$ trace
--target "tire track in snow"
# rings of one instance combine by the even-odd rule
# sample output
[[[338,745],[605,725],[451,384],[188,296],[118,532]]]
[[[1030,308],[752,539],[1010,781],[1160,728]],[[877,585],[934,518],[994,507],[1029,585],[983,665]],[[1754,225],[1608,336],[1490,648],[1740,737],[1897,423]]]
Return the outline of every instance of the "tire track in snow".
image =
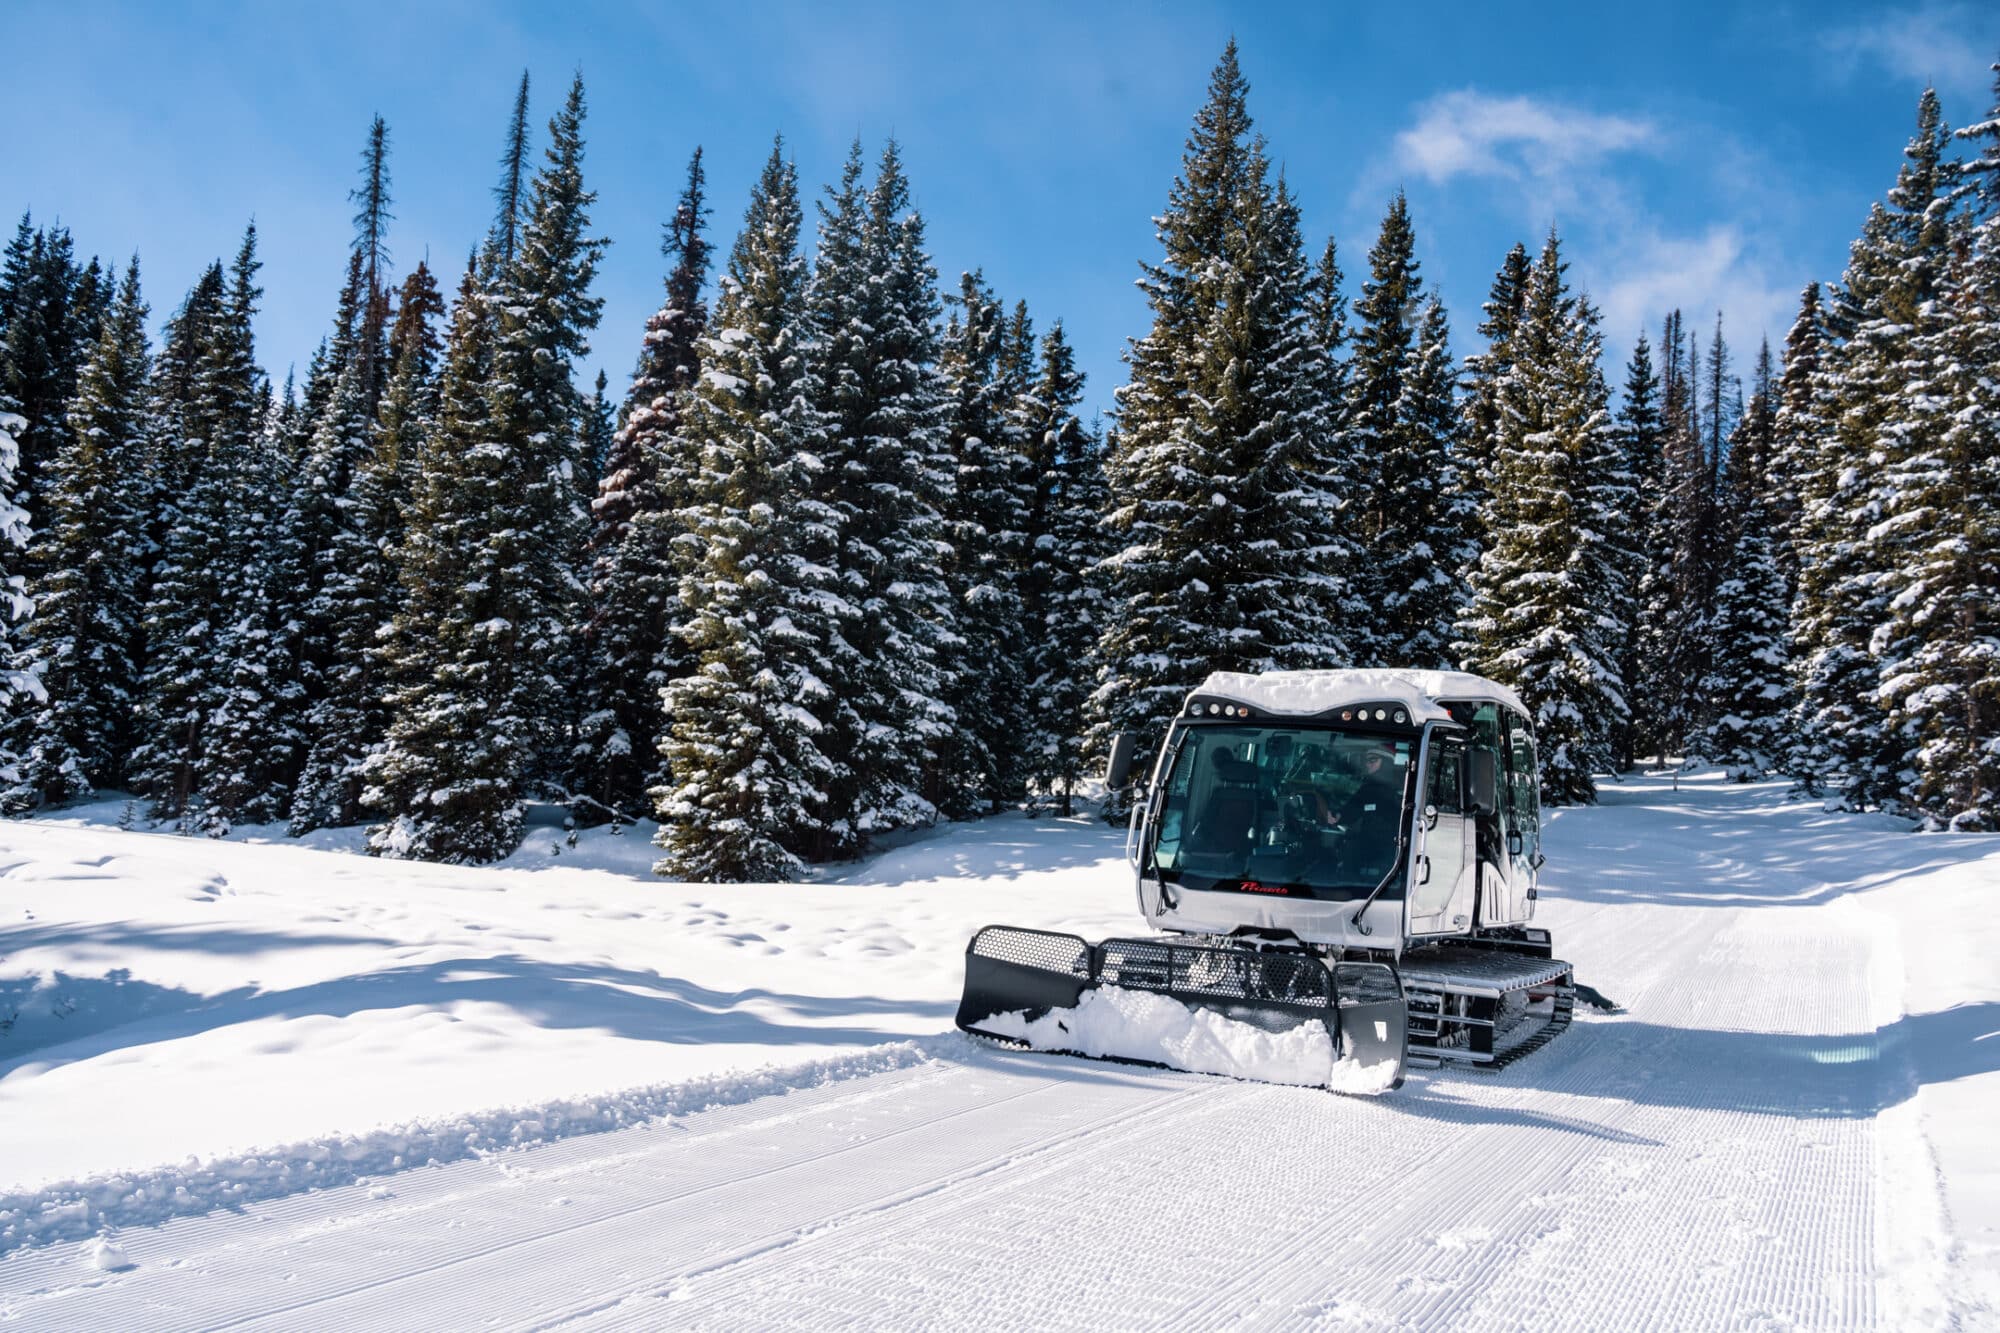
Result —
[[[231,1242],[171,1269],[150,1267],[136,1244],[139,1270],[48,1296],[18,1311],[32,1327],[125,1326],[156,1328],[459,1327],[473,1310],[514,1327],[564,1317],[595,1293],[621,1293],[679,1267],[711,1264],[769,1247],[832,1216],[935,1185],[965,1167],[960,1120],[984,1125],[1001,1158],[1128,1119],[1135,1104],[1193,1096],[1200,1082],[1187,1075],[1172,1087],[1109,1078],[1079,1089],[1074,1078],[1034,1078],[963,1063],[862,1079],[800,1111],[789,1096],[722,1133],[666,1135],[654,1129],[650,1146],[629,1150],[636,1133],[616,1135],[619,1150],[594,1159],[577,1153],[556,1172],[540,1171],[537,1150],[439,1170],[462,1180],[476,1167],[484,1177],[399,1216],[379,1208],[329,1225],[325,1204],[249,1243]],[[1030,1112],[1018,1104],[1055,1103]]]

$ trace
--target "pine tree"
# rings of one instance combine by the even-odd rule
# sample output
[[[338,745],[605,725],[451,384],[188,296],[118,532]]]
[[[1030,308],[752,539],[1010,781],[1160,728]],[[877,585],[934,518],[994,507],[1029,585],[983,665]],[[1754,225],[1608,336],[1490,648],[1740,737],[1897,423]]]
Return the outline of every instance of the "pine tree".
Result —
[[[10,400],[23,423],[15,438],[20,457],[16,486],[37,512],[41,507],[42,478],[67,437],[66,408],[74,393],[84,347],[78,343],[80,317],[88,318],[92,303],[87,292],[80,301],[79,287],[84,272],[74,264],[74,248],[68,230],[56,225],[30,231],[26,215],[7,257],[5,281],[0,281],[0,306],[4,306],[4,330],[0,330],[0,395]]]
[[[1017,802],[1025,788],[1023,745],[1029,724],[1024,695],[1026,672],[1021,575],[1027,560],[1029,464],[1011,417],[1012,400],[1026,387],[1011,377],[1006,362],[1018,369],[1019,353],[1009,348],[1009,327],[1000,304],[977,271],[963,274],[954,312],[943,338],[941,362],[951,408],[950,445],[956,459],[956,482],[945,514],[955,556],[945,572],[963,641],[950,660],[945,700],[960,722],[942,742],[924,794],[946,814],[961,818]]]
[[[578,471],[578,478],[587,498],[594,497],[611,453],[616,426],[613,408],[607,396],[608,376],[601,369],[597,375],[591,396],[584,404],[579,428],[582,459]]]
[[[1859,808],[1895,799],[1906,784],[1904,740],[1891,733],[1877,700],[1881,679],[1871,640],[1888,618],[1899,571],[1909,559],[1907,526],[1884,523],[1887,489],[1903,483],[1903,466],[1932,446],[1943,422],[1930,395],[1910,390],[1923,379],[1916,342],[1944,278],[1956,168],[1945,156],[1949,137],[1934,90],[1920,98],[1917,130],[1886,203],[1875,205],[1854,247],[1828,318],[1837,340],[1825,355],[1830,430],[1804,479],[1799,593],[1794,618],[1799,658],[1799,724],[1807,745],[1804,762],[1835,783],[1846,804]]]
[[[1711,665],[1713,594],[1718,547],[1713,466],[1701,429],[1699,348],[1677,309],[1667,317],[1663,330],[1661,469],[1650,519],[1653,575],[1642,591],[1641,683],[1650,738],[1661,760],[1685,751],[1700,729],[1703,710],[1702,690]]]
[[[563,672],[573,650],[569,629],[578,623],[581,587],[575,570],[585,526],[577,489],[581,400],[571,379],[571,360],[584,353],[602,306],[588,291],[604,242],[589,235],[590,194],[581,180],[583,92],[580,77],[550,124],[551,142],[513,253],[488,292],[471,273],[461,294],[443,386],[438,427],[407,522],[402,564],[406,608],[397,621],[389,744],[367,762],[363,803],[389,816],[371,835],[372,852],[470,863],[496,859],[517,843],[525,796],[535,779],[554,775],[565,754]],[[481,257],[483,267],[504,248],[496,238]]]
[[[576,480],[582,466],[582,399],[572,379],[572,360],[589,352],[588,336],[600,319],[603,300],[588,293],[606,240],[589,235],[589,209],[597,196],[584,188],[582,175],[584,99],[581,77],[574,78],[563,107],[550,122],[545,166],[536,175],[516,263],[506,269],[497,298],[498,321],[490,395],[496,438],[516,473],[510,525],[497,530],[513,547],[505,556],[513,597],[507,646],[514,659],[512,707],[528,729],[543,774],[566,776],[570,738],[562,733],[568,706],[560,667],[578,652],[572,629],[583,622],[584,589],[580,572],[589,523]]]
[[[1801,291],[1799,311],[1787,335],[1774,408],[1772,458],[1765,501],[1773,527],[1774,552],[1787,586],[1796,589],[1799,580],[1798,549],[1802,519],[1802,478],[1808,473],[1827,428],[1820,402],[1823,385],[1820,365],[1825,334],[1820,303],[1820,283],[1810,283]]]
[[[166,402],[157,417],[163,462],[190,478],[165,509],[163,547],[145,611],[148,656],[140,715],[140,742],[130,761],[131,781],[152,799],[158,816],[180,818],[183,829],[220,834],[236,821],[271,817],[298,742],[273,716],[287,705],[295,674],[276,638],[271,553],[278,468],[259,430],[267,387],[255,363],[251,324],[258,295],[255,226],[250,227],[224,282],[216,265],[186,306],[161,358]],[[200,338],[190,349],[176,346],[189,331]]]
[[[362,805],[385,816],[370,832],[369,851],[392,857],[477,862],[505,856],[518,843],[522,812],[511,776],[527,767],[520,735],[494,720],[505,702],[495,681],[494,641],[506,626],[498,620],[489,530],[506,488],[499,451],[487,444],[491,432],[485,390],[495,326],[475,263],[469,264],[457,294],[439,387],[436,425],[429,431],[396,559],[403,594],[385,652],[390,722],[386,744],[364,761]]]
[[[1023,622],[1027,651],[1025,697],[1031,706],[1026,724],[1028,775],[1038,793],[1060,797],[1062,814],[1072,814],[1074,797],[1086,778],[1089,760],[1087,716],[1091,664],[1106,615],[1106,599],[1094,570],[1109,553],[1100,520],[1107,507],[1103,440],[1076,417],[1085,382],[1059,320],[1041,340],[1039,375],[1016,403],[1034,483],[1027,526],[1028,561],[1023,582]]]
[[[115,306],[102,325],[67,416],[72,433],[50,471],[42,576],[35,590],[39,611],[27,630],[48,694],[48,703],[26,719],[20,780],[3,798],[10,810],[69,800],[120,780],[139,683],[136,659],[144,568],[148,457],[146,387],[150,364],[137,258],[128,266]]]
[[[846,668],[834,658],[846,612],[833,588],[832,565],[840,517],[818,497],[822,444],[804,352],[808,327],[805,266],[799,252],[802,218],[795,173],[776,144],[755,189],[728,265],[700,379],[676,404],[682,422],[673,450],[702,462],[693,493],[678,515],[689,535],[674,545],[682,572],[676,633],[696,656],[694,669],[669,681],[664,696],[670,783],[658,792],[663,819],[661,872],[701,880],[768,880],[794,877],[802,856],[822,844],[835,765],[826,748],[844,706],[829,686]]]
[[[1642,754],[1658,750],[1664,726],[1658,711],[1659,663],[1652,652],[1671,613],[1671,567],[1665,556],[1664,428],[1659,403],[1660,379],[1654,365],[1651,344],[1642,328],[1628,363],[1618,423],[1626,468],[1633,480],[1634,502],[1628,521],[1633,551],[1627,575],[1634,597],[1620,652],[1620,674],[1631,709],[1629,724],[1613,736],[1614,763],[1621,770],[1635,765]]]
[[[1509,367],[1496,386],[1498,421],[1489,519],[1492,540],[1475,573],[1473,602],[1465,624],[1471,668],[1518,689],[1535,717],[1544,799],[1557,804],[1594,802],[1593,772],[1608,763],[1610,734],[1625,710],[1616,670],[1615,637],[1601,610],[1619,587],[1617,549],[1605,529],[1622,496],[1610,466],[1620,453],[1608,411],[1608,391],[1598,366],[1597,312],[1567,291],[1558,239],[1552,232],[1528,278],[1520,320],[1509,335]]]
[[[834,567],[842,597],[856,612],[840,629],[847,653],[831,686],[853,708],[850,721],[837,725],[827,747],[846,761],[830,782],[831,812],[822,852],[829,856],[859,847],[871,833],[930,821],[937,810],[923,795],[923,776],[957,721],[947,702],[949,665],[961,639],[943,568],[952,551],[943,513],[954,487],[945,388],[937,367],[939,303],[934,270],[923,248],[923,220],[911,203],[898,149],[892,140],[881,155],[874,184],[863,191],[858,142],[822,210],[817,262],[808,297],[813,322],[814,406],[826,424],[826,498],[838,521],[839,547]]]
[[[389,139],[385,121],[379,114],[373,119],[363,154],[363,182],[349,197],[359,206],[353,220],[356,234],[354,248],[360,259],[360,288],[365,300],[359,323],[360,339],[355,353],[361,362],[360,378],[370,418],[375,415],[392,369],[387,347],[389,308],[387,226],[392,219],[387,158]]]
[[[1959,134],[1984,150],[1969,166],[1971,214],[1952,227],[1937,297],[1923,309],[1912,347],[1922,377],[1911,384],[1905,407],[1922,422],[1892,475],[1879,531],[1902,555],[1885,619],[1870,641],[1882,674],[1877,696],[1902,755],[1901,798],[1932,819],[1964,831],[2000,828],[2000,390],[1991,369],[2000,363],[2000,78],[1996,78],[1994,106],[1985,119]]]
[[[1448,319],[1443,303],[1435,295],[1425,302],[1418,328],[1414,362],[1405,385],[1402,413],[1406,463],[1411,473],[1409,500],[1395,517],[1409,544],[1398,554],[1404,588],[1384,609],[1400,620],[1401,662],[1418,667],[1446,669],[1453,665],[1454,628],[1465,607],[1462,573],[1477,559],[1478,516],[1475,489],[1464,477],[1456,448],[1459,415]]]
[[[18,709],[44,703],[46,695],[32,662],[25,660],[11,642],[13,625],[31,613],[35,606],[27,594],[24,577],[0,565],[0,718],[11,718]],[[13,500],[19,456],[15,432],[25,428],[26,420],[10,409],[13,401],[0,390],[0,549],[19,550],[27,545],[31,534],[27,512]],[[15,784],[22,777],[4,732],[0,730],[0,782]]]
[[[315,606],[326,628],[329,658],[320,695],[306,721],[312,744],[289,805],[293,837],[315,828],[353,824],[361,819],[365,761],[386,735],[385,682],[388,664],[380,641],[400,602],[395,552],[403,538],[402,511],[409,502],[426,431],[435,407],[434,377],[438,344],[429,322],[441,312],[441,300],[426,264],[420,262],[403,284],[397,321],[389,343],[395,356],[378,423],[371,429],[368,448],[356,458],[343,500],[344,520],[332,538],[324,583]]]
[[[1755,386],[1728,444],[1725,533],[1730,555],[1719,567],[1712,617],[1713,657],[1705,693],[1708,721],[1702,749],[1739,781],[1774,772],[1784,764],[1789,744],[1789,714],[1793,705],[1789,676],[1789,591],[1778,563],[1768,501],[1776,440],[1775,383],[1769,347],[1760,349]]]
[[[1487,340],[1486,351],[1466,357],[1462,399],[1462,425],[1459,439],[1460,473],[1463,486],[1477,513],[1475,541],[1482,552],[1492,540],[1483,519],[1491,496],[1488,482],[1495,464],[1495,444],[1500,423],[1496,387],[1511,365],[1511,336],[1521,317],[1531,261],[1524,245],[1517,243],[1508,253],[1491,286],[1477,332]]]
[[[530,164],[528,142],[529,73],[524,68],[513,107],[501,163],[502,176],[494,191],[496,214],[482,258],[482,278],[490,283],[506,265],[514,263],[526,198],[524,188]]]
[[[1392,201],[1369,257],[1369,275],[1355,308],[1349,411],[1360,473],[1351,513],[1364,558],[1357,594],[1375,612],[1355,648],[1359,660],[1368,665],[1403,665],[1404,640],[1410,627],[1390,599],[1399,598],[1406,582],[1400,568],[1408,534],[1392,518],[1409,499],[1415,463],[1405,455],[1401,412],[1405,378],[1414,356],[1415,324],[1422,290],[1405,196],[1399,191]]]
[[[1152,329],[1127,353],[1132,380],[1118,392],[1119,416],[1107,463],[1110,504],[1107,521],[1118,551],[1104,563],[1112,606],[1098,647],[1099,685],[1092,698],[1101,729],[1157,733],[1191,687],[1215,669],[1334,666],[1350,660],[1337,623],[1348,590],[1332,565],[1338,541],[1336,500],[1323,490],[1331,418],[1324,398],[1326,348],[1307,305],[1311,279],[1290,197],[1270,184],[1268,162],[1247,113],[1246,89],[1232,41],[1214,72],[1157,233],[1165,252],[1162,262],[1145,266],[1142,286],[1153,314]]]
[[[673,544],[681,530],[676,514],[692,503],[700,459],[680,457],[675,443],[681,424],[681,403],[700,371],[700,345],[708,330],[708,310],[702,296],[712,248],[703,235],[707,214],[701,149],[694,150],[685,185],[661,246],[671,263],[663,306],[650,318],[622,425],[610,441],[592,508],[592,619],[587,631],[594,669],[592,712],[581,722],[577,768],[582,791],[621,813],[645,809],[646,791],[660,782],[658,741],[665,728],[659,692],[685,665],[686,650],[669,632],[677,610]]]

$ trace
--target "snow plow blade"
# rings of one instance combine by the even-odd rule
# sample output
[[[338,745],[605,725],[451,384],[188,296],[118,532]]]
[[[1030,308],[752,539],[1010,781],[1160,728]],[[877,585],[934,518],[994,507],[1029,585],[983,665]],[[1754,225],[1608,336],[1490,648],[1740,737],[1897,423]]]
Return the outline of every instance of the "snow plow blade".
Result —
[[[1330,1037],[1334,1066],[1330,1085],[1347,1090],[1381,1090],[1401,1085],[1407,1058],[1407,1003],[1397,971],[1382,963],[1333,963],[1304,952],[1193,944],[1167,939],[1112,939],[1094,945],[1075,935],[991,925],[977,932],[967,946],[964,990],[955,1021],[960,1029],[994,1040],[1060,1053],[1172,1068],[1183,1067],[1166,1058],[1066,1045],[1062,1037],[1032,1042],[1021,1034],[1031,1025],[1056,1013],[1055,1032],[1074,1032],[1064,1017],[1080,1009],[1091,992],[1106,991],[1162,996],[1195,1013],[1206,1013],[1279,1038],[1316,1024]],[[1195,1071],[1255,1076],[1224,1067],[1203,1067]],[[1363,1082],[1351,1077],[1356,1070],[1369,1071]]]

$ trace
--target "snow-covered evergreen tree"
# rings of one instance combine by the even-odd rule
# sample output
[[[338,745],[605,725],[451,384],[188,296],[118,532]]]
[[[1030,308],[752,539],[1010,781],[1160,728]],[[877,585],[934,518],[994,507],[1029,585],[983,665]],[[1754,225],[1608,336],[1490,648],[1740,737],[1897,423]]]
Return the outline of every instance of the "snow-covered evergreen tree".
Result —
[[[682,399],[695,382],[709,316],[702,294],[710,263],[701,149],[690,160],[686,183],[663,239],[663,251],[672,262],[662,306],[649,318],[622,425],[611,441],[592,506],[592,618],[587,632],[592,655],[591,710],[581,724],[576,767],[580,790],[613,810],[634,814],[647,807],[646,789],[661,780],[659,741],[665,729],[659,692],[689,661],[687,648],[668,631],[678,611],[673,543],[682,530],[677,514],[692,502],[701,460],[677,454]]]
[[[1917,130],[1887,201],[1874,206],[1854,246],[1827,319],[1836,341],[1824,354],[1829,430],[1801,481],[1803,515],[1799,554],[1800,582],[1794,620],[1799,676],[1798,726],[1806,742],[1803,760],[1849,804],[1860,807],[1895,799],[1905,786],[1903,742],[1892,734],[1878,700],[1881,678],[1872,642],[1901,586],[1909,527],[1885,522],[1885,481],[1901,477],[1904,462],[1931,446],[1943,422],[1932,395],[1911,391],[1924,380],[1915,343],[1944,277],[1955,170],[1946,153],[1949,137],[1935,92],[1927,89],[1920,100]]]
[[[13,642],[14,624],[33,612],[33,601],[27,594],[25,578],[0,564],[0,724],[11,720],[18,711],[40,705],[47,697],[32,662],[23,658]],[[31,531],[26,511],[13,500],[19,456],[15,432],[26,427],[25,419],[11,409],[12,399],[0,393],[0,551],[17,552],[28,544]],[[0,782],[13,784],[21,780],[14,755],[6,739],[7,728],[0,725]]]
[[[435,376],[438,344],[429,322],[442,312],[442,301],[426,264],[420,263],[403,284],[396,323],[389,343],[394,361],[377,421],[370,427],[368,448],[356,458],[343,498],[343,520],[333,536],[315,611],[324,621],[330,657],[307,723],[311,744],[289,808],[293,836],[314,828],[359,822],[365,760],[387,733],[385,663],[382,636],[401,600],[394,554],[403,537],[402,510],[409,502],[425,432],[435,408]]]
[[[1567,290],[1558,240],[1553,231],[1528,277],[1520,319],[1509,336],[1509,366],[1496,385],[1497,423],[1488,520],[1492,539],[1474,574],[1474,599],[1464,626],[1470,668],[1517,688],[1532,712],[1540,751],[1543,796],[1553,804],[1594,802],[1593,773],[1609,763],[1609,735],[1626,710],[1618,682],[1615,631],[1602,612],[1620,584],[1618,553],[1606,530],[1622,497],[1614,470],[1621,454],[1608,410],[1608,391],[1598,365],[1600,341],[1595,310]]]
[[[1922,369],[1909,386],[1905,408],[1920,423],[1904,435],[1906,451],[1890,472],[1877,543],[1901,553],[1892,577],[1887,615],[1870,642],[1882,673],[1878,695],[1901,758],[1900,798],[1932,818],[1962,831],[2000,829],[2000,375],[2000,156],[2000,80],[1996,80],[1994,107],[1984,119],[1960,134],[1983,149],[1968,173],[1978,186],[1971,215],[1952,228],[1938,294],[1921,312],[1910,364]]]
[[[1802,479],[1810,469],[1827,428],[1820,402],[1825,386],[1820,365],[1824,338],[1820,283],[1811,282],[1801,292],[1799,310],[1785,340],[1782,366],[1774,406],[1772,460],[1767,477],[1766,505],[1773,527],[1774,552],[1787,586],[1796,590],[1799,579],[1797,547],[1802,519]]]
[[[1059,320],[1041,340],[1038,375],[1016,405],[1034,481],[1027,524],[1028,561],[1023,582],[1023,618],[1027,655],[1025,696],[1030,706],[1026,724],[1028,776],[1037,793],[1060,800],[1062,814],[1072,813],[1074,795],[1087,777],[1090,759],[1087,718],[1093,656],[1105,621],[1107,599],[1095,569],[1109,551],[1101,522],[1107,503],[1102,437],[1076,417],[1085,382]]]
[[[953,558],[945,571],[962,641],[949,658],[945,699],[959,723],[940,743],[924,794],[947,815],[965,817],[1018,801],[1025,787],[1024,747],[1029,727],[1022,574],[1028,557],[1029,463],[1012,414],[1013,400],[1026,387],[1017,380],[1021,355],[1009,345],[1010,327],[1029,339],[1024,313],[1014,327],[979,272],[964,273],[941,347],[941,364],[950,403],[949,437],[957,471],[946,513]]]
[[[1650,650],[1660,637],[1659,627],[1670,611],[1671,565],[1663,557],[1664,509],[1664,433],[1659,401],[1660,379],[1653,362],[1651,343],[1641,329],[1628,362],[1618,423],[1626,468],[1633,480],[1634,500],[1629,520],[1633,552],[1627,577],[1634,594],[1620,652],[1620,674],[1631,706],[1629,724],[1613,735],[1614,763],[1621,769],[1635,764],[1643,754],[1656,752],[1663,729],[1655,705],[1659,663]]]
[[[589,204],[581,173],[584,102],[580,77],[549,124],[551,140],[509,263],[501,261],[490,292],[471,274],[461,295],[428,465],[409,513],[402,561],[405,605],[394,632],[399,642],[388,745],[369,760],[363,802],[389,816],[370,836],[377,854],[468,862],[492,860],[514,848],[529,785],[567,757],[562,682],[582,597],[575,568],[586,526],[576,485],[581,397],[571,380],[571,359],[584,353],[602,304],[588,292],[604,242],[589,235]],[[481,263],[499,252],[498,227]]]
[[[955,482],[945,386],[937,365],[939,305],[935,273],[925,252],[923,219],[912,205],[898,147],[892,141],[881,154],[874,183],[863,191],[858,142],[822,209],[817,261],[808,296],[814,330],[814,405],[826,425],[825,492],[838,521],[837,573],[841,594],[858,612],[840,631],[852,654],[831,686],[852,708],[856,730],[838,729],[827,744],[846,764],[832,779],[827,854],[861,845],[870,833],[929,821],[937,809],[923,794],[923,777],[958,720],[947,702],[950,666],[960,641],[956,614],[943,573],[952,552],[944,515]]]
[[[1705,694],[1707,721],[1702,751],[1741,781],[1774,772],[1786,762],[1791,712],[1789,610],[1790,592],[1778,563],[1768,499],[1775,449],[1776,391],[1768,344],[1760,352],[1754,391],[1729,439],[1724,533],[1730,542],[1729,556],[1719,565],[1711,623],[1713,652]]]
[[[1347,512],[1362,553],[1356,592],[1369,611],[1354,647],[1361,660],[1373,665],[1433,668],[1447,665],[1459,598],[1459,572],[1470,559],[1471,517],[1453,456],[1456,431],[1455,377],[1450,359],[1448,321],[1441,303],[1424,298],[1406,198],[1397,192],[1369,256],[1370,276],[1357,303],[1350,391],[1350,418],[1361,489]]]
[[[1511,364],[1511,336],[1521,316],[1531,261],[1524,245],[1517,243],[1511,248],[1492,282],[1477,331],[1486,341],[1486,350],[1466,357],[1462,387],[1462,416],[1458,453],[1461,484],[1475,511],[1474,545],[1482,552],[1491,540],[1485,522],[1499,421],[1497,386]]]
[[[1336,501],[1321,488],[1330,418],[1324,398],[1326,352],[1307,306],[1311,277],[1291,199],[1271,184],[1269,165],[1246,108],[1247,88],[1232,41],[1213,73],[1157,231],[1164,259],[1145,266],[1142,285],[1153,315],[1152,329],[1127,353],[1132,380],[1118,391],[1119,415],[1107,462],[1113,554],[1105,563],[1111,605],[1098,649],[1099,685],[1092,698],[1102,729],[1157,733],[1191,687],[1213,670],[1335,666],[1351,660],[1337,624],[1347,587],[1328,567],[1338,556]]]
[[[22,758],[19,782],[3,797],[9,809],[22,809],[85,795],[96,785],[115,784],[121,775],[139,683],[136,660],[144,572],[148,458],[146,391],[150,361],[137,258],[133,259],[79,379],[78,395],[67,410],[71,434],[49,472],[46,528],[35,594],[39,612],[28,626],[28,643],[48,692],[47,705],[26,715],[17,746]]]
[[[0,274],[0,396],[8,399],[22,423],[15,437],[20,458],[15,486],[35,512],[41,512],[43,477],[68,437],[66,410],[76,388],[78,371],[97,327],[89,321],[101,311],[101,296],[83,288],[86,272],[74,263],[74,247],[69,232],[59,224],[35,229],[25,214]]]
[[[701,461],[693,493],[677,515],[688,535],[674,545],[682,572],[676,632],[696,657],[692,670],[668,682],[664,694],[670,784],[660,789],[662,873],[703,880],[787,880],[824,843],[831,780],[839,767],[827,743],[856,725],[829,683],[850,668],[837,660],[842,624],[853,616],[832,587],[839,516],[820,496],[821,439],[804,352],[809,325],[805,266],[799,251],[802,216],[794,169],[775,144],[754,192],[725,274],[699,382],[681,397],[675,452]]]
[[[170,332],[155,384],[167,392],[155,424],[163,470],[189,476],[163,511],[164,542],[144,616],[148,651],[140,713],[141,740],[129,767],[132,784],[152,798],[157,815],[178,818],[185,830],[221,834],[235,821],[272,818],[297,755],[298,736],[285,725],[285,714],[295,703],[296,665],[286,659],[273,599],[279,580],[271,562],[278,522],[276,493],[282,469],[262,430],[267,387],[255,363],[252,324],[257,297],[256,229],[249,227],[223,288],[220,265],[213,268]],[[191,350],[176,346],[189,331],[200,337]]]

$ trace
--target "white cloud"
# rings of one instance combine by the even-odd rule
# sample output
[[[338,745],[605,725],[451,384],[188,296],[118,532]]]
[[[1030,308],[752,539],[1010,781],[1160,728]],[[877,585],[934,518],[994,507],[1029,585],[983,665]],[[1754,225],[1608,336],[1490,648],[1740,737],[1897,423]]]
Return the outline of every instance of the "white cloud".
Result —
[[[1725,332],[1740,372],[1748,374],[1759,338],[1768,337],[1777,353],[1792,320],[1803,279],[1796,282],[1774,274],[1772,266],[1746,248],[1742,232],[1733,224],[1716,224],[1696,236],[1668,236],[1654,231],[1631,235],[1605,252],[1578,254],[1580,272],[1604,314],[1607,338],[1615,347],[1628,347],[1642,327],[1656,343],[1661,319],[1677,307],[1706,341],[1716,310],[1724,312]]]
[[[1970,7],[1956,3],[1925,3],[1913,8],[1889,12],[1864,21],[1840,26],[1822,33],[1819,44],[1838,74],[1849,78],[1865,66],[1873,66],[1898,78],[1964,93],[1974,93],[1989,84],[1992,55],[1990,44],[1982,46],[1977,35],[1982,26],[1991,28],[1990,18],[1983,23]],[[1976,108],[1959,111],[1962,117]]]
[[[1511,181],[1534,190],[1549,204],[1550,194],[1571,195],[1584,174],[1593,174],[1599,163],[1616,153],[1653,147],[1660,137],[1649,121],[1624,116],[1596,114],[1559,103],[1527,96],[1496,96],[1468,89],[1432,97],[1419,108],[1415,125],[1396,136],[1394,153],[1398,166],[1437,185],[1465,175]]]

